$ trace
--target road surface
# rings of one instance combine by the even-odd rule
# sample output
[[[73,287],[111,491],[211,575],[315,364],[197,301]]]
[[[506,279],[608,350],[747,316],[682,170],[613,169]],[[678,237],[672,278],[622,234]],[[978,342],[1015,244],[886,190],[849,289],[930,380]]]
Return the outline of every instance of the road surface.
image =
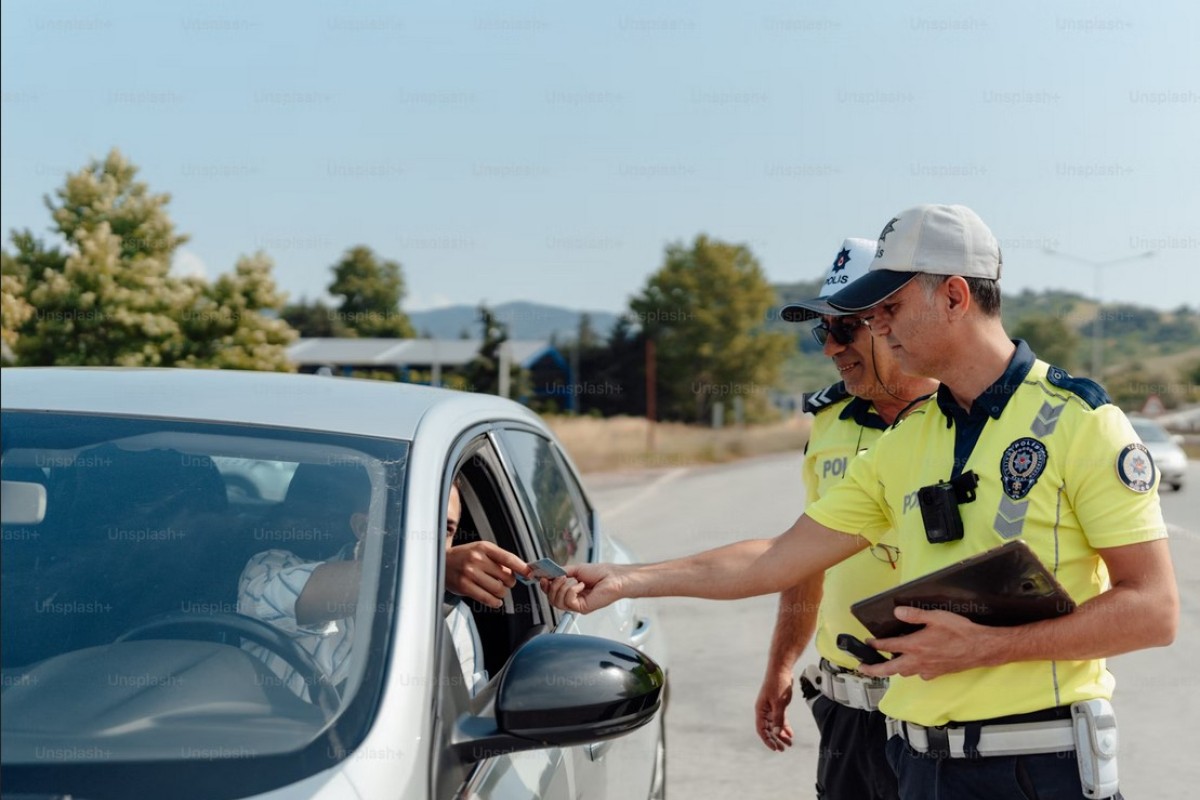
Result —
[[[670,796],[692,800],[813,797],[817,736],[806,706],[797,698],[788,717],[797,733],[796,745],[782,755],[766,750],[753,731],[753,706],[763,672],[776,601],[774,596],[727,602],[669,598],[658,601],[671,648],[668,785]],[[1111,660],[1119,684],[1114,703],[1119,716],[1121,789],[1130,800],[1191,797],[1200,783],[1200,763],[1191,752],[1200,722],[1200,693],[1188,668],[1200,653],[1200,462],[1192,461],[1186,487],[1180,493],[1164,492],[1162,498],[1182,600],[1182,617],[1177,641],[1170,648],[1139,652]],[[800,453],[751,459],[727,465],[648,472],[598,474],[585,476],[605,530],[633,547],[643,561],[660,560],[748,538],[770,536],[787,528],[803,508]],[[811,649],[801,664],[813,659]]]

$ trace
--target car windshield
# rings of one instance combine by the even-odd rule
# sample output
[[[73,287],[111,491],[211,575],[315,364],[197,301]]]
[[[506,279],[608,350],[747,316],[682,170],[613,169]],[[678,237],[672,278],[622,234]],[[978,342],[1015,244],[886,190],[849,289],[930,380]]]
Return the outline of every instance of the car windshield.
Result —
[[[99,769],[135,762],[196,762],[214,768],[227,758],[247,762],[266,754],[297,753],[297,770],[313,772],[330,763],[330,737],[346,747],[362,739],[382,676],[396,589],[379,578],[398,574],[400,497],[407,443],[279,429],[124,417],[6,411],[3,416],[2,700],[3,765],[92,764]],[[324,594],[301,601],[318,581],[319,567],[331,567],[334,580],[321,584]]]
[[[1132,419],[1131,422],[1136,432],[1144,443],[1158,443],[1171,441],[1169,434],[1163,428],[1157,424],[1148,420],[1138,419]]]

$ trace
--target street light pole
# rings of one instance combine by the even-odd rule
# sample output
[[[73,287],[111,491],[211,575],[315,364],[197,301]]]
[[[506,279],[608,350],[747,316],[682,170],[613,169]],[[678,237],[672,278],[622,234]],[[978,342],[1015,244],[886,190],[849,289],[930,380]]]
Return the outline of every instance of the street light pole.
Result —
[[[1103,305],[1102,282],[1103,268],[1136,260],[1153,257],[1155,251],[1146,251],[1135,255],[1100,261],[1085,258],[1062,252],[1050,247],[1044,247],[1043,251],[1048,255],[1054,256],[1090,266],[1094,269],[1095,294],[1097,305],[1097,312],[1092,331],[1092,378],[1100,382],[1103,360]]]

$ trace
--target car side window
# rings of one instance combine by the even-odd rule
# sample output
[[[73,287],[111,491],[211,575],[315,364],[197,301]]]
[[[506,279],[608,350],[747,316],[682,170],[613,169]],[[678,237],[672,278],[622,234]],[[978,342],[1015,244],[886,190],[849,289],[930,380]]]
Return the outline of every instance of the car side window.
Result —
[[[454,472],[459,480],[462,510],[458,531],[454,540],[455,546],[467,545],[475,541],[491,542],[527,561],[536,560],[534,534],[528,527],[518,490],[506,471],[490,437],[480,437],[457,460]],[[510,589],[501,608],[492,608],[472,600],[467,602],[480,636],[486,669],[490,675],[497,675],[513,651],[535,631],[553,623],[554,615],[541,590],[518,583]]]
[[[571,490],[574,481],[554,446],[548,439],[528,431],[508,429],[499,434],[531,527],[539,539],[544,553],[560,564],[582,563],[587,560],[591,544],[585,508],[577,490]]]

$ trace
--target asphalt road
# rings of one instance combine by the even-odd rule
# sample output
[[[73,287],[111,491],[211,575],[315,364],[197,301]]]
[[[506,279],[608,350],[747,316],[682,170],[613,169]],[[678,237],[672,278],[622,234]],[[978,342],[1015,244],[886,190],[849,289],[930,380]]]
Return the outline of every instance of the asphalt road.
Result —
[[[764,668],[777,598],[773,596],[730,602],[669,598],[658,601],[671,649],[668,785],[672,797],[695,799],[813,797],[817,738],[807,707],[797,698],[789,718],[798,735],[795,746],[781,755],[765,749],[753,729],[753,706]],[[1121,789],[1127,800],[1193,797],[1200,782],[1200,761],[1192,751],[1200,736],[1200,689],[1186,669],[1200,654],[1200,462],[1192,461],[1184,490],[1161,496],[1183,603],[1178,639],[1170,648],[1139,652],[1111,660],[1119,684],[1114,702],[1119,716]],[[657,561],[747,538],[771,536],[787,528],[803,508],[800,454],[757,458],[722,466],[588,476],[587,482],[606,531],[632,546],[642,560]],[[811,649],[800,665],[813,659]]]

